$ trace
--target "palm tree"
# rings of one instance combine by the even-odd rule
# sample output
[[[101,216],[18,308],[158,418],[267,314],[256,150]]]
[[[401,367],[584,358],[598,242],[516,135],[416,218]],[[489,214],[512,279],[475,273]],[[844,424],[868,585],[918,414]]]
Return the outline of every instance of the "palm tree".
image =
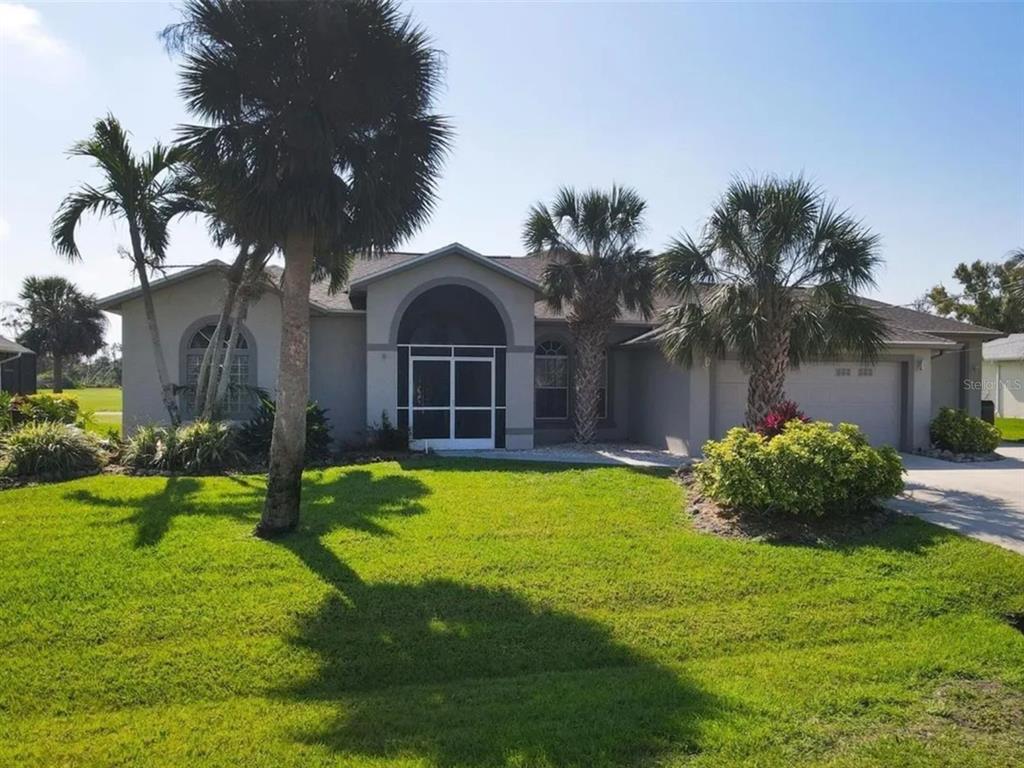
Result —
[[[150,271],[159,269],[163,263],[168,243],[168,223],[172,217],[193,207],[191,183],[174,172],[182,156],[180,149],[157,143],[141,157],[136,157],[130,146],[127,133],[116,118],[109,115],[95,122],[92,135],[70,148],[69,155],[91,158],[104,176],[99,188],[85,183],[63,200],[53,221],[51,234],[54,250],[71,260],[79,260],[81,256],[75,240],[75,232],[84,215],[90,213],[122,219],[127,225],[131,249],[126,253],[138,278],[155,358],[162,399],[172,424],[180,422],[174,383],[170,380],[159,331],[149,281]]]
[[[53,361],[53,390],[57,393],[63,392],[63,362],[65,357],[91,356],[103,348],[107,321],[97,306],[93,296],[83,294],[68,280],[59,276],[43,277],[25,277],[19,296],[21,303],[18,324],[23,328],[18,336],[18,342],[40,353],[49,354]]]
[[[686,234],[673,241],[659,260],[659,281],[676,303],[663,316],[657,331],[667,358],[689,366],[695,357],[721,357],[727,350],[735,351],[749,374],[746,419],[752,427],[783,399],[787,368],[811,358],[846,353],[871,361],[884,343],[887,330],[882,320],[857,298],[856,292],[874,284],[873,272],[880,262],[877,236],[825,198],[823,191],[802,178],[782,179],[768,177],[761,179],[735,179],[713,209],[699,242]]]
[[[1013,251],[1010,255],[1009,262],[1012,274],[1008,289],[1011,298],[1024,304],[1024,248]]]
[[[313,272],[330,277],[332,288],[341,287],[355,254],[392,248],[420,228],[434,206],[436,179],[452,135],[445,119],[430,112],[442,77],[441,59],[424,32],[388,0],[362,0],[340,3],[313,2],[254,3],[237,0],[187,0],[183,20],[163,33],[170,50],[183,53],[182,92],[189,110],[204,122],[180,129],[191,160],[211,186],[217,211],[229,211],[233,226],[249,240],[281,249],[286,263],[282,281],[282,326],[277,399],[265,507],[256,533],[268,536],[293,529],[298,522],[308,389],[309,290]]]
[[[564,311],[574,341],[575,355],[574,390],[574,438],[581,443],[593,442],[597,428],[600,381],[609,330],[624,309],[638,312],[646,317],[651,313],[654,289],[654,271],[649,251],[638,249],[635,243],[644,229],[645,202],[634,189],[613,186],[609,192],[594,189],[579,193],[571,188],[561,188],[551,206],[537,204],[531,208],[523,229],[523,243],[532,252],[546,251],[553,257],[541,276],[547,300],[552,309]]]

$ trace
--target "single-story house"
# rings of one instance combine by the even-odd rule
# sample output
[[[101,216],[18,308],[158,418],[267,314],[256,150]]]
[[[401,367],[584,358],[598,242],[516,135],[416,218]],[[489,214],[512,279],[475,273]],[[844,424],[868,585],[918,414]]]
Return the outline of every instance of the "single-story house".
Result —
[[[311,288],[310,396],[328,409],[336,440],[354,444],[385,416],[394,424],[410,428],[415,446],[522,449],[571,439],[574,350],[565,319],[542,300],[541,276],[547,256],[488,257],[456,243],[425,253],[395,253],[355,262],[347,285],[333,295],[324,281]],[[1000,335],[988,329],[864,298],[889,323],[889,342],[877,361],[869,364],[855,359],[825,360],[806,364],[788,374],[787,393],[813,418],[859,423],[873,441],[911,449],[928,443],[928,423],[940,406],[954,406],[979,414],[982,342]],[[650,335],[652,321],[624,312],[612,331],[607,349],[598,440],[633,441],[688,455],[743,420],[747,376],[735,358],[703,360],[688,368],[668,364]],[[223,297],[225,264],[213,261],[153,282],[154,302],[169,370],[182,386],[194,381]],[[152,348],[138,288],[102,299],[100,308],[123,316],[124,430],[164,419]],[[280,338],[279,268],[273,267],[263,297],[250,308],[230,374],[232,384],[275,390]],[[241,419],[247,406],[240,398],[231,405]]]
[[[36,393],[37,371],[37,362],[35,352],[5,337],[0,336],[0,391],[12,394],[28,395]]]
[[[1003,338],[983,343],[983,398],[993,401],[996,416],[1011,418],[1024,418],[1024,333],[1016,333]]]

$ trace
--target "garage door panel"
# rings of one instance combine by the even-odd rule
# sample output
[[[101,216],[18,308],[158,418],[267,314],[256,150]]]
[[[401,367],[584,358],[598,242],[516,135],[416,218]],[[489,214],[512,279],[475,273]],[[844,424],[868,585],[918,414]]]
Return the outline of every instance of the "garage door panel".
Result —
[[[883,362],[873,366],[844,361],[835,363],[810,363],[787,372],[786,396],[797,403],[810,418],[836,423],[847,422],[859,425],[872,443],[898,445],[900,434],[900,367],[898,363]],[[737,361],[723,361],[718,364],[716,375],[715,433],[719,436],[733,426],[741,425],[744,419],[747,377]]]

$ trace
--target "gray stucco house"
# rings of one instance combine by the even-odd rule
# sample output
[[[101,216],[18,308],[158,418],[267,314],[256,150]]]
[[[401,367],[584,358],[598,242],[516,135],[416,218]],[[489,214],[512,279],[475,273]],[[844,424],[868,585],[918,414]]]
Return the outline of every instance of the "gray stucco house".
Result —
[[[331,295],[325,283],[315,283],[311,295],[311,397],[329,409],[336,440],[357,444],[385,412],[394,424],[410,427],[417,446],[519,449],[568,440],[571,435],[573,348],[564,319],[542,302],[540,279],[547,257],[487,257],[456,243],[428,253],[399,253],[356,261],[347,287]],[[789,372],[786,393],[814,418],[859,423],[873,441],[911,450],[928,443],[928,422],[942,405],[980,413],[981,343],[1000,334],[992,330],[866,299],[890,325],[888,346],[874,365],[855,360],[822,360]],[[682,454],[698,454],[701,444],[743,421],[746,375],[735,359],[704,360],[687,369],[667,363],[650,336],[651,321],[625,313],[614,328],[607,350],[599,440],[640,442]],[[213,261],[153,282],[156,310],[169,369],[183,386],[193,381],[222,299],[226,264]],[[165,419],[140,293],[136,288],[102,299],[100,308],[123,316],[124,430]],[[272,268],[267,292],[250,308],[231,373],[232,383],[275,390],[280,334],[279,268]],[[246,405],[240,398],[233,406],[241,419]]]

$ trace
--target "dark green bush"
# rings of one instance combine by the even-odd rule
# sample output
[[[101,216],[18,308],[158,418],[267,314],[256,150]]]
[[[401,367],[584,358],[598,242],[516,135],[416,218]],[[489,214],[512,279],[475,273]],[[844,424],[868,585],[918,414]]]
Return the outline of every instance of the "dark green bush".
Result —
[[[241,428],[238,437],[238,444],[247,455],[258,461],[266,461],[269,457],[276,407],[275,402],[265,395],[260,394],[253,415]],[[331,442],[329,420],[326,415],[327,411],[319,406],[316,402],[311,401],[307,406],[306,417],[306,437],[305,458],[306,462],[327,460],[331,454],[330,446]]]
[[[893,496],[902,490],[903,467],[899,454],[890,447],[872,448],[856,426],[842,423],[835,429],[829,423],[790,421],[779,435],[770,440],[745,428],[731,429],[722,441],[710,441],[704,445],[705,459],[694,470],[702,489],[709,497],[727,507],[742,511],[765,511],[799,515],[818,516],[853,513],[863,510],[877,500]]]
[[[939,448],[960,453],[989,453],[995,451],[1000,442],[1000,432],[996,427],[978,418],[956,409],[944,407],[930,424],[930,437],[933,444]]]
[[[124,444],[121,456],[122,463],[137,469],[149,469],[169,471],[181,471],[192,474],[206,474],[240,466],[245,463],[245,456],[238,448],[236,434],[226,422],[197,421],[174,428],[162,426],[142,426]]]
[[[79,419],[79,403],[72,398],[49,394],[35,394],[26,396],[22,395],[13,397],[9,405],[14,425],[43,422],[53,422],[65,424],[75,424]]]
[[[369,440],[370,447],[385,451],[403,452],[409,450],[409,434],[407,429],[394,426],[391,422],[386,411],[381,411],[381,423],[373,425],[370,429]]]
[[[21,425],[4,434],[0,440],[0,468],[6,474],[21,477],[43,475],[66,477],[74,473],[98,469],[103,465],[105,458],[100,442],[96,437],[76,427],[51,421],[42,421]]]

